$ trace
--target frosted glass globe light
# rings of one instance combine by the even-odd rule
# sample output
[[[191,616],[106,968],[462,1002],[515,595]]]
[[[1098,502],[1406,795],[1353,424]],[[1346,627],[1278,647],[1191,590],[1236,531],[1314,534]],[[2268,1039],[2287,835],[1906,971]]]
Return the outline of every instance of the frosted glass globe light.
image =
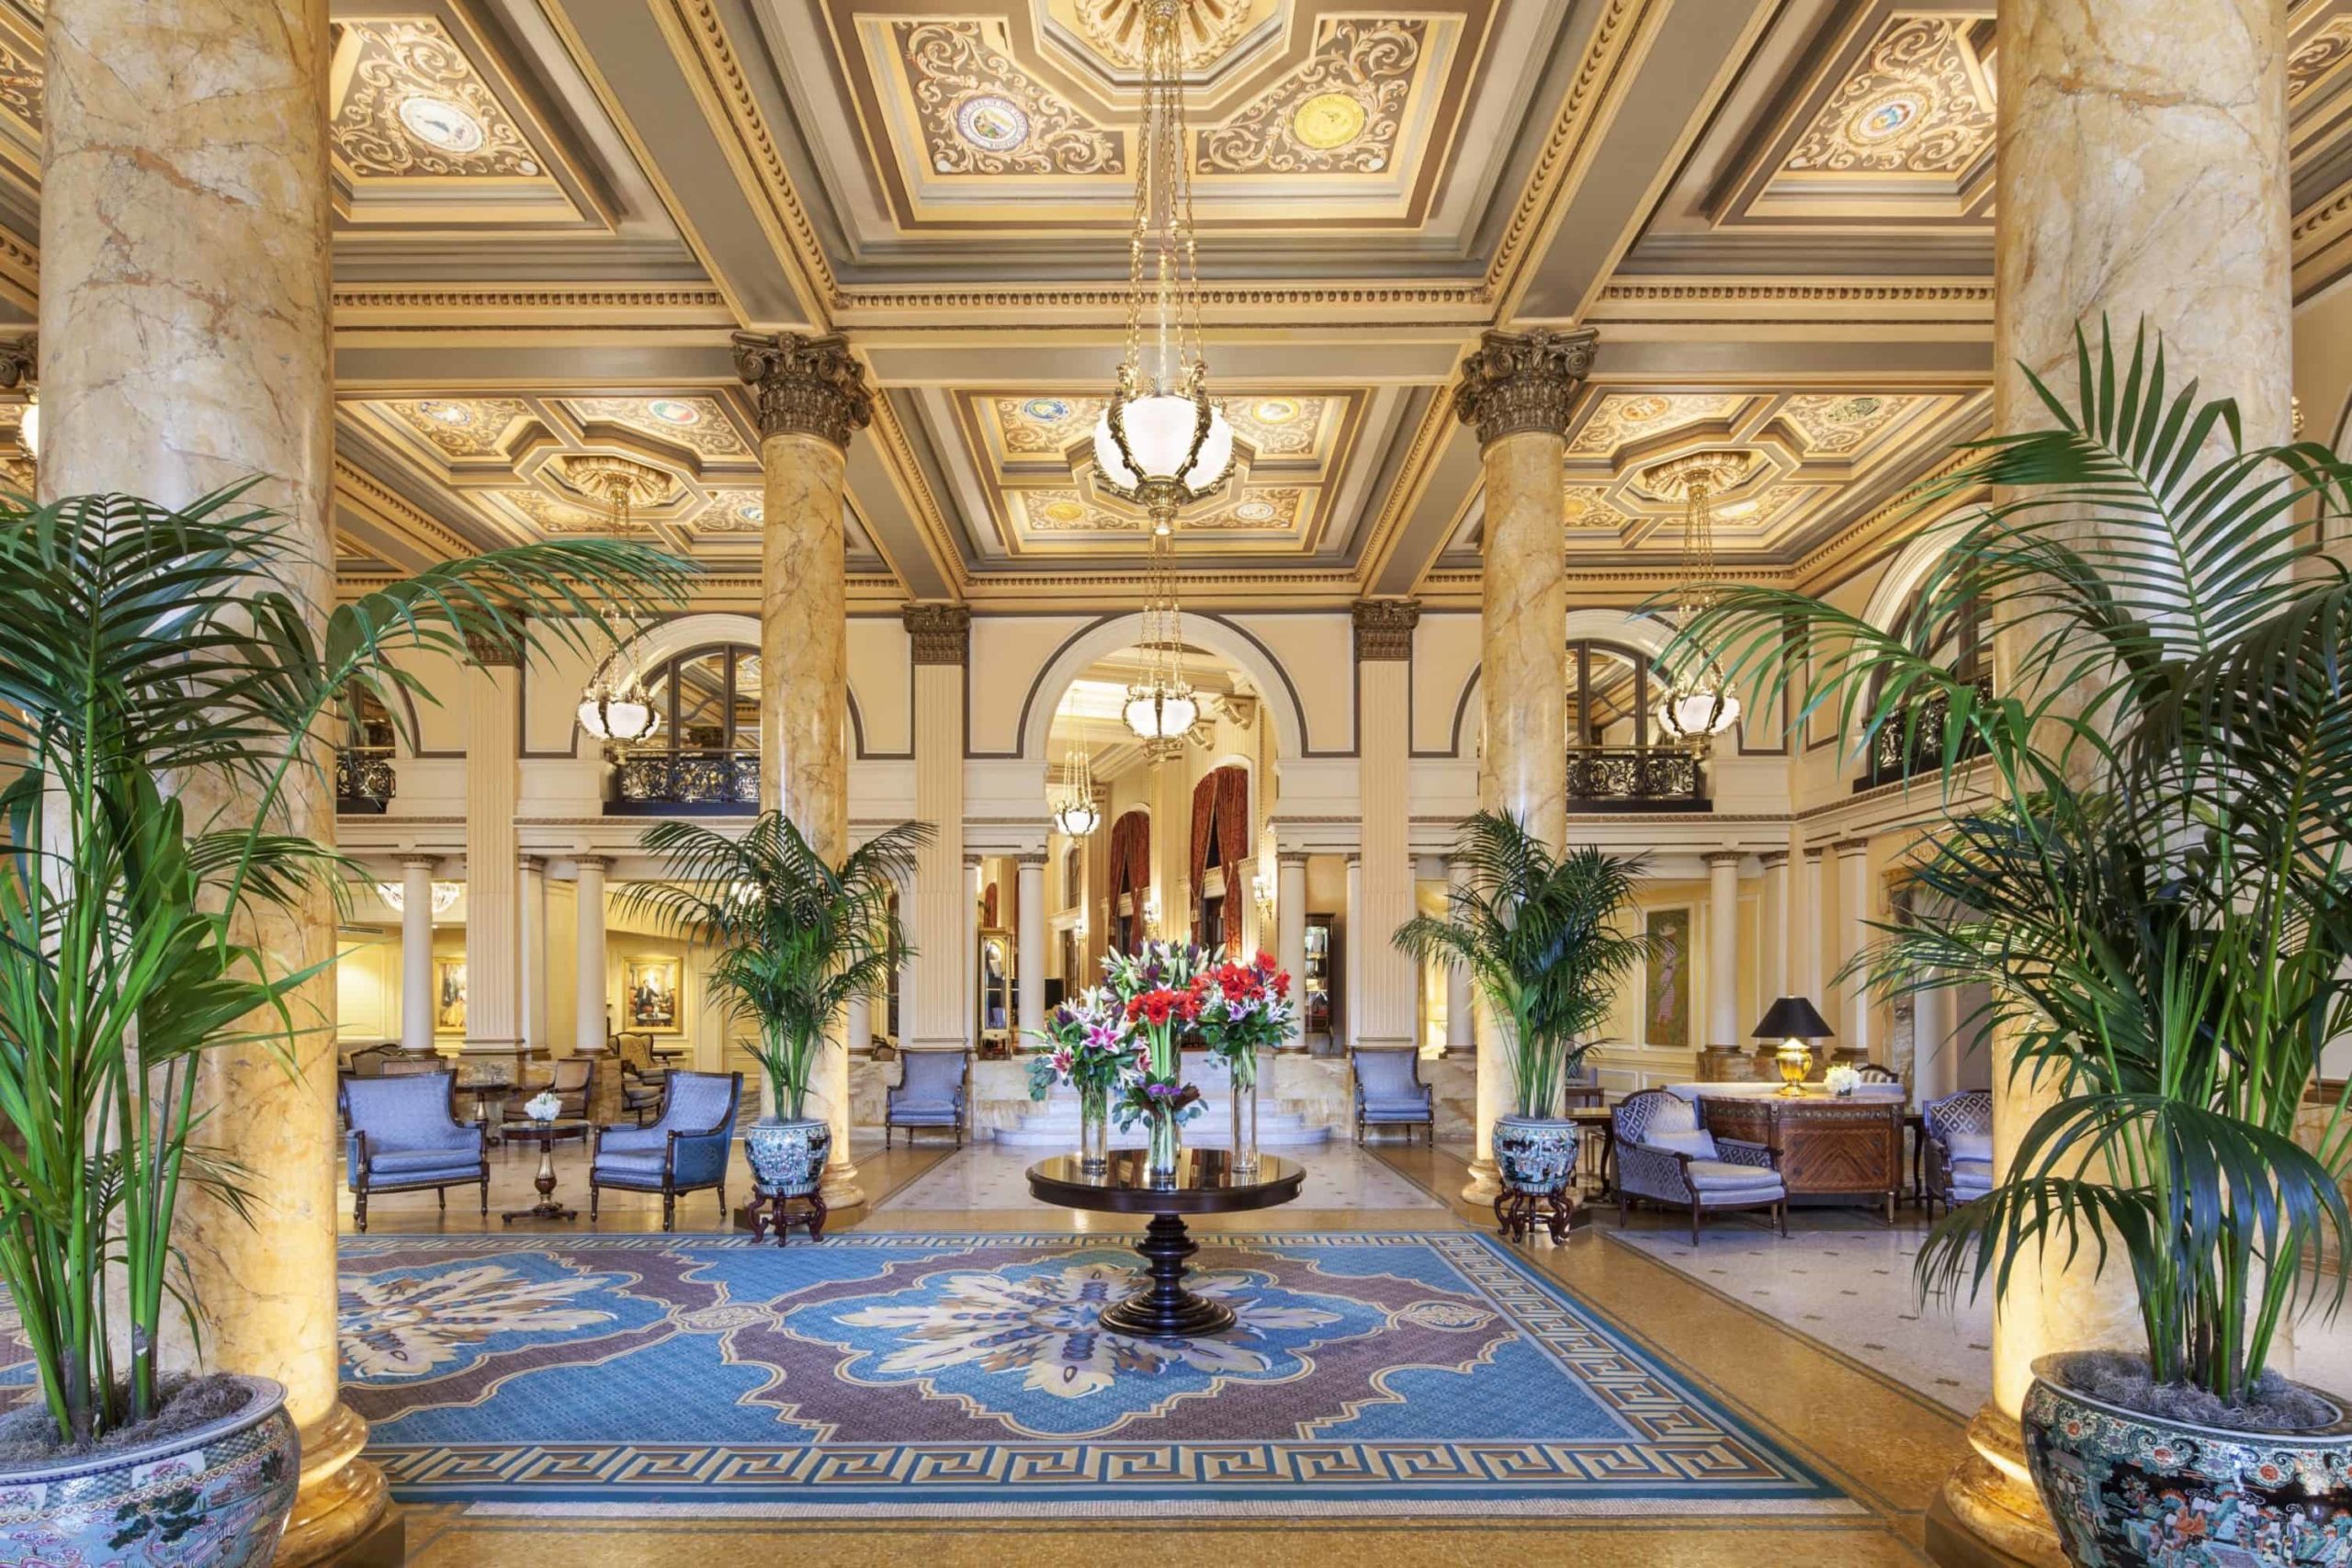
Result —
[[[1084,837],[1091,833],[1099,823],[1099,813],[1091,802],[1076,797],[1062,803],[1055,811],[1054,818],[1057,829],[1069,837]]]
[[[1199,422],[1199,406],[1191,399],[1163,392],[1130,400],[1119,405],[1119,426],[1133,464],[1121,453],[1108,410],[1098,421],[1092,440],[1098,470],[1122,490],[1133,491],[1148,480],[1176,480],[1191,491],[1204,491],[1225,473],[1233,457],[1233,433],[1221,410],[1211,404],[1208,428],[1195,454],[1193,446]]]
[[[1670,735],[1682,739],[1722,733],[1737,721],[1742,706],[1736,696],[1702,687],[1691,691],[1672,693],[1659,706],[1657,716],[1662,728]]]
[[[1188,690],[1155,687],[1132,689],[1122,714],[1126,726],[1137,738],[1148,740],[1175,739],[1188,733],[1199,716],[1199,705]]]
[[[582,728],[596,739],[628,744],[644,739],[655,729],[656,716],[650,703],[637,695],[614,696],[600,690],[592,692],[579,705],[578,716]]]

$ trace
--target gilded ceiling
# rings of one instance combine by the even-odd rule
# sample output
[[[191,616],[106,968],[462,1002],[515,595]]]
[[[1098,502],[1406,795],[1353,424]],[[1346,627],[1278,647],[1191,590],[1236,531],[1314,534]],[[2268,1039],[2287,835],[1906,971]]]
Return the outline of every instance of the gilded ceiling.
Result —
[[[417,562],[459,548],[616,526],[687,550],[748,595],[761,521],[757,443],[727,355],[732,329],[845,332],[881,396],[849,459],[854,592],[1023,607],[1134,593],[1142,520],[1097,487],[1088,441],[1120,353],[1137,128],[1139,0],[334,0],[329,114],[335,197],[340,516],[352,570]],[[1196,192],[1211,381],[1239,436],[1234,479],[1182,520],[1188,604],[1338,604],[1371,592],[1467,602],[1477,592],[1478,460],[1443,395],[1465,348],[1490,325],[1593,323],[1601,351],[1569,431],[1562,536],[1584,592],[1631,597],[1654,587],[1679,547],[1679,504],[1645,476],[1679,457],[1727,453],[1739,476],[1718,499],[1721,551],[1744,572],[1825,572],[1883,543],[1894,499],[1984,424],[1991,370],[1992,163],[2000,114],[1994,0],[1189,0],[1186,157]],[[2352,0],[2290,0],[2296,291],[2307,299],[2352,271]],[[28,323],[38,304],[41,12],[33,0],[0,0],[0,309]]]

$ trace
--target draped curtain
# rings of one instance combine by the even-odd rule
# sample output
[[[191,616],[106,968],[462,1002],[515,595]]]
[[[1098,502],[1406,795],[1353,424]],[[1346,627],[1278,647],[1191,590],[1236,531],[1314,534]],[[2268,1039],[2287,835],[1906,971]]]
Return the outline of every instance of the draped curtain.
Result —
[[[1247,768],[1230,764],[1211,775],[1217,781],[1216,813],[1219,841],[1219,858],[1227,872],[1227,909],[1239,911],[1243,889],[1237,886],[1238,867],[1250,853],[1250,776]],[[1225,923],[1227,948],[1237,957],[1241,950],[1242,924],[1238,913],[1229,915]]]
[[[1205,896],[1205,871],[1212,857],[1212,829],[1218,795],[1217,783],[1218,773],[1213,772],[1198,781],[1193,793],[1190,848],[1190,886],[1195,932],[1199,928],[1199,916]]]

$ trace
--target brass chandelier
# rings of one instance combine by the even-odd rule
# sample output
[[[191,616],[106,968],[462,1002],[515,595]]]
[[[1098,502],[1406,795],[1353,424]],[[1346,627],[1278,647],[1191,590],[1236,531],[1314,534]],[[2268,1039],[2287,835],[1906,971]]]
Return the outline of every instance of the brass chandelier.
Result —
[[[1202,704],[1185,675],[1181,614],[1174,565],[1172,535],[1155,532],[1150,540],[1142,643],[1147,660],[1146,671],[1129,686],[1122,716],[1129,730],[1149,747],[1155,761],[1174,750],[1190,737],[1202,716]]]
[[[1684,510],[1684,533],[1676,624],[1685,629],[1714,605],[1716,570],[1713,535],[1714,498],[1742,480],[1752,463],[1748,453],[1707,450],[1661,463],[1643,472],[1643,486],[1665,500],[1680,500]],[[1699,748],[1736,722],[1742,708],[1738,698],[1728,691],[1722,671],[1712,657],[1694,649],[1685,656],[1655,715],[1663,731],[1673,739]]]
[[[1098,481],[1106,492],[1147,511],[1156,537],[1171,534],[1177,513],[1218,491],[1231,475],[1234,464],[1233,430],[1208,393],[1201,333],[1196,240],[1188,164],[1181,32],[1185,0],[1144,0],[1143,121],[1131,236],[1126,345],[1112,398],[1092,435]]]
[[[1089,749],[1076,728],[1076,718],[1070,704],[1065,700],[1064,715],[1072,726],[1065,763],[1061,791],[1050,800],[1052,820],[1057,829],[1069,837],[1082,838],[1091,834],[1101,822]]]

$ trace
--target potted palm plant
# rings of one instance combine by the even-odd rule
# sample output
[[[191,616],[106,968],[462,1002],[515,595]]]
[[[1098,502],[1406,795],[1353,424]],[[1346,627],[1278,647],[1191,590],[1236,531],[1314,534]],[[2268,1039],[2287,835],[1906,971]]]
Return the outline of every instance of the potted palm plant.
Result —
[[[1574,1171],[1576,1123],[1558,1115],[1568,1073],[1577,1067],[1614,1002],[1620,983],[1652,951],[1648,937],[1619,929],[1632,903],[1642,858],[1611,855],[1591,846],[1574,847],[1557,857],[1513,815],[1482,811],[1464,820],[1453,857],[1466,873],[1451,889],[1445,916],[1418,916],[1394,932],[1393,944],[1418,962],[1464,966],[1501,1031],[1513,1110],[1497,1120],[1492,1145],[1503,1191],[1496,1202],[1501,1219],[1511,1199],[1556,1198]],[[1565,1210],[1555,1207],[1555,1230],[1565,1224]]]
[[[35,508],[0,498],[0,743],[12,760],[0,817],[0,1269],[37,1377],[38,1399],[0,1419],[0,1561],[262,1563],[273,1556],[298,1483],[297,1440],[279,1384],[260,1376],[175,1376],[163,1362],[166,1298],[188,1299],[174,1240],[180,1195],[201,1187],[244,1209],[233,1152],[206,1145],[197,1071],[204,1053],[236,1047],[271,1051],[292,1071],[299,1035],[325,1028],[300,990],[327,966],[288,964],[255,932],[316,919],[348,869],[310,829],[302,804],[330,791],[321,736],[339,707],[348,718],[361,694],[424,693],[387,654],[421,647],[463,659],[469,637],[514,646],[605,626],[600,604],[673,600],[685,564],[634,545],[583,540],[511,550],[440,566],[336,607],[318,625],[310,602],[288,590],[313,568],[282,519],[240,502],[233,489],[175,511],[122,496],[74,497]]]
[[[834,865],[810,845],[788,816],[774,810],[759,816],[740,837],[689,822],[665,821],[648,829],[641,841],[672,880],[635,884],[623,895],[623,908],[643,910],[689,940],[714,949],[707,977],[707,991],[729,1020],[749,1021],[758,1030],[753,1050],[768,1080],[767,1112],[745,1134],[746,1156],[763,1196],[798,1198],[816,1194],[830,1151],[831,1131],[824,1119],[808,1115],[812,1072],[825,1035],[853,997],[878,992],[912,953],[896,913],[895,894],[913,874],[915,852],[934,836],[927,824],[905,822],[872,837]]]
[[[2168,389],[2161,346],[2136,341],[2124,365],[2103,329],[2097,350],[2079,337],[2075,405],[2035,379],[2052,427],[1973,443],[1976,459],[1924,499],[1990,486],[1996,502],[1956,520],[1905,623],[1882,629],[1818,599],[1736,584],[1685,635],[1768,691],[1798,682],[1806,709],[1834,704],[1847,734],[1892,739],[1943,778],[1935,817],[1912,853],[1913,918],[1884,929],[1852,968],[1883,993],[1983,983],[1993,998],[1973,1023],[1996,1046],[1996,1070],[2048,1096],[1985,1197],[1951,1212],[1923,1246],[1917,1266],[1926,1289],[2006,1289],[2020,1260],[2051,1255],[2128,1271],[2138,1306],[2141,1351],[2057,1354],[2041,1359],[2022,1411],[2029,1463],[2072,1561],[2086,1566],[2180,1561],[2166,1540],[2282,1563],[2333,1561],[2352,1536],[2352,1425],[2345,1401],[2288,1382],[2273,1367],[2283,1330],[2301,1314],[2339,1306],[2347,1277],[2322,1244],[2346,1236],[2352,1131],[2339,1100],[2311,1149],[2293,1135],[2325,1044],[2352,1024],[2345,977],[2352,946],[2346,818],[2352,810],[2352,577],[2316,541],[2352,508],[2352,468],[2320,446],[2244,447],[2233,405]],[[2003,660],[1997,691],[1952,668],[1953,628],[1973,615],[1991,631]]]

